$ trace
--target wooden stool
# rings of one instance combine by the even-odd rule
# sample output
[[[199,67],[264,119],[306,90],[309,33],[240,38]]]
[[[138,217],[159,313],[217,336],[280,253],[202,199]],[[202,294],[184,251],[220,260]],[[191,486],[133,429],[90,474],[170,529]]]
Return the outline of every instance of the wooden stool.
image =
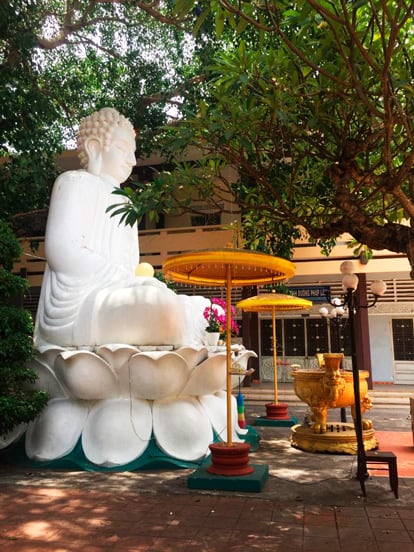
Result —
[[[391,489],[394,493],[395,497],[398,498],[398,479],[397,460],[397,456],[393,452],[387,451],[370,451],[365,453],[366,464],[368,469],[370,464],[373,464],[372,469],[382,471],[388,471],[389,475],[389,480]],[[383,467],[377,467],[376,464],[378,464]]]

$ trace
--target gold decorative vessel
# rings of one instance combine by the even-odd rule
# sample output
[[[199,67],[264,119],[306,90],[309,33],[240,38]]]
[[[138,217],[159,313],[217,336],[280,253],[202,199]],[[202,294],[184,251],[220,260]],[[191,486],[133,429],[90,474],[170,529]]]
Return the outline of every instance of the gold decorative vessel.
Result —
[[[310,407],[312,414],[309,426],[301,425],[293,426],[291,430],[291,443],[295,447],[312,452],[335,452],[353,454],[357,452],[356,434],[353,424],[327,421],[328,410],[334,408],[351,407],[353,419],[355,417],[354,406],[353,373],[341,370],[340,366],[344,355],[340,353],[327,353],[323,355],[324,361],[324,369],[310,370],[296,370],[292,372],[294,383],[294,390],[297,396]],[[373,406],[368,395],[368,371],[359,371],[359,382],[362,413]],[[378,443],[370,420],[363,419],[364,446],[367,451],[377,447]]]

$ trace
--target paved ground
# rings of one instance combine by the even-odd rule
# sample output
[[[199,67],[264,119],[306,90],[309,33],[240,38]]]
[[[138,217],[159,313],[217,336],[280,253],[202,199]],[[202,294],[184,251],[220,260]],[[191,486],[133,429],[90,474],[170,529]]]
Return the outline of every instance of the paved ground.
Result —
[[[72,551],[80,549],[84,552],[106,550],[174,552],[178,551],[239,552],[277,550],[291,551],[332,552],[345,550],[350,552],[393,551],[399,546],[406,552],[414,551],[414,478],[400,478],[400,498],[396,500],[385,477],[372,477],[366,482],[367,498],[361,497],[359,483],[355,478],[356,460],[353,456],[308,453],[292,448],[289,442],[289,428],[259,428],[262,439],[260,449],[250,455],[251,464],[268,464],[270,476],[262,491],[255,493],[192,490],[187,488],[187,478],[193,470],[173,470],[112,473],[27,470],[0,464],[0,551]],[[411,431],[409,405],[396,405],[374,410],[369,414],[377,430]],[[248,424],[264,413],[263,405],[248,405],[246,411]],[[293,406],[289,410],[301,420],[306,408]]]

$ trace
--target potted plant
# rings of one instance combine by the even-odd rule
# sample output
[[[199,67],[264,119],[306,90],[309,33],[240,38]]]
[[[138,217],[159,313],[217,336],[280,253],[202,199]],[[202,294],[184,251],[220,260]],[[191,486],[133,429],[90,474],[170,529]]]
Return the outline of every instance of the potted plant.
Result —
[[[226,302],[220,298],[214,297],[211,300],[211,305],[205,308],[203,315],[207,322],[207,326],[205,327],[206,335],[206,345],[216,345],[219,339],[225,339],[226,335],[227,322],[226,307]],[[237,323],[234,318],[236,311],[232,305],[230,314],[231,320],[231,333],[237,335],[239,332],[239,328]]]

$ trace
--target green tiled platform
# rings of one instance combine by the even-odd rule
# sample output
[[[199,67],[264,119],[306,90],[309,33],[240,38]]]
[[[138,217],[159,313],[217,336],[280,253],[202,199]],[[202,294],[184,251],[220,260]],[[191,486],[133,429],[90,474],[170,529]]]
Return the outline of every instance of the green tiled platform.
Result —
[[[223,476],[207,473],[208,464],[203,464],[187,478],[187,487],[191,489],[216,490],[252,492],[260,492],[268,478],[269,470],[267,465],[250,465],[255,469],[251,474],[240,476]]]
[[[287,427],[291,427],[297,424],[299,420],[295,417],[291,417],[286,419],[276,420],[278,419],[271,419],[264,417],[259,417],[255,420],[254,425],[257,426],[268,426]]]

